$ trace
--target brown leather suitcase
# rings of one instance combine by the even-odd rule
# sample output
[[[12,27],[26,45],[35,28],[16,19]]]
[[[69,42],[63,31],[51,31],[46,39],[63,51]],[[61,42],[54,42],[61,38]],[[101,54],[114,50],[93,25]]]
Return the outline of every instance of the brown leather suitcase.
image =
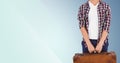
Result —
[[[81,53],[76,53],[73,58],[73,63],[116,63],[116,56],[115,52],[103,52],[105,53],[101,53],[97,54],[99,53],[93,54],[87,53],[79,54]]]

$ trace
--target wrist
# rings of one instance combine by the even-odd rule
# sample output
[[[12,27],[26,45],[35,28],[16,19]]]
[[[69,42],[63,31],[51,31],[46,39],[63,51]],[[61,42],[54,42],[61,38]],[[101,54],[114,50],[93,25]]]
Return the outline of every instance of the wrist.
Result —
[[[90,41],[86,43],[88,47],[90,46],[91,48],[91,44],[92,45]]]
[[[101,46],[103,46],[104,42],[99,41],[101,42],[97,43]]]

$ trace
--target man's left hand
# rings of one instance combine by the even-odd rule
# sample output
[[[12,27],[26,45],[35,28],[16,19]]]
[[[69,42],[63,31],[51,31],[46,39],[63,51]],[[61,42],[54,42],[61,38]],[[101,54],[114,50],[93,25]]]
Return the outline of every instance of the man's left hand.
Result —
[[[98,43],[95,49],[96,51],[96,52],[100,53],[101,52],[103,47],[102,44]]]

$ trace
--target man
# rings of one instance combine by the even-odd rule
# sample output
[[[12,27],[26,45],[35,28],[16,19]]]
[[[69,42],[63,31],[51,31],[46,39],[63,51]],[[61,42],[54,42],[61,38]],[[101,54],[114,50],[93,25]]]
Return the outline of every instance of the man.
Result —
[[[107,52],[108,48],[108,36],[110,24],[111,17],[111,13],[109,5],[104,2],[100,0],[88,0],[88,1],[80,6],[78,14],[79,25],[81,32],[83,36],[83,37],[82,45],[83,53],[94,53],[92,52],[96,53],[95,52],[99,53],[103,52]]]

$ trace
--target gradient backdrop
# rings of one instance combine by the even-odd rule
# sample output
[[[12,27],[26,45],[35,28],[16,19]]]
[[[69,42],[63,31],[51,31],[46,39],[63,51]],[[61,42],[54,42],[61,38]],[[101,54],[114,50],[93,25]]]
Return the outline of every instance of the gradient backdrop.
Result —
[[[77,17],[77,15],[79,7],[81,4],[86,2],[88,0],[0,0],[0,63],[73,63],[72,60],[72,58],[75,53],[82,52],[81,47],[82,47],[81,44],[82,36],[80,32]],[[105,1],[109,4],[110,4],[112,11],[112,18],[110,31],[109,38],[110,39],[109,42],[110,43],[109,47],[109,51],[115,51],[117,55],[117,63],[120,63],[120,59],[119,61],[120,55],[120,41],[119,43],[120,37],[120,15],[120,7],[119,9],[120,4],[120,0],[103,0]]]

